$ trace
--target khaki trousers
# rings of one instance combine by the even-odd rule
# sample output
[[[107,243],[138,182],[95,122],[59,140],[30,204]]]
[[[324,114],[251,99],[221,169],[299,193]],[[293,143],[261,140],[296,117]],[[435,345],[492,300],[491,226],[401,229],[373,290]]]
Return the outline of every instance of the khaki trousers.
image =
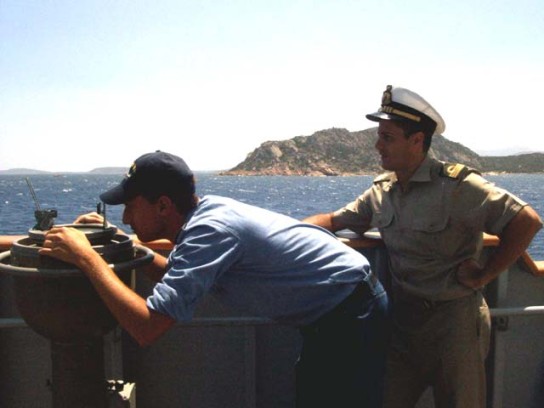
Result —
[[[394,304],[393,312],[394,320],[393,334],[387,361],[385,384],[384,408],[413,408],[428,386],[432,387],[436,408],[485,408],[486,398],[485,359],[489,350],[490,328],[490,319],[489,310],[481,292],[474,292],[474,294],[456,300],[441,302],[430,302],[419,299],[403,299]]]

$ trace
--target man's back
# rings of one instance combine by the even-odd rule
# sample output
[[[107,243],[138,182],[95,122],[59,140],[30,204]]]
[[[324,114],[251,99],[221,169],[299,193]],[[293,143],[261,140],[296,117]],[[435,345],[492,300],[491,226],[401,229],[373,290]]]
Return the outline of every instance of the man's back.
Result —
[[[155,290],[155,297],[148,301],[158,309],[180,320],[187,320],[191,318],[196,301],[209,291],[225,303],[245,313],[272,318],[281,322],[298,325],[310,323],[331,309],[353,291],[356,283],[367,279],[370,272],[368,261],[359,253],[341,243],[335,236],[318,227],[300,222],[289,217],[226,198],[215,196],[205,196],[200,201],[196,209],[188,215],[186,225],[180,233],[169,259],[169,269],[162,283],[158,284]],[[172,291],[176,292],[175,301],[163,303],[156,301]]]

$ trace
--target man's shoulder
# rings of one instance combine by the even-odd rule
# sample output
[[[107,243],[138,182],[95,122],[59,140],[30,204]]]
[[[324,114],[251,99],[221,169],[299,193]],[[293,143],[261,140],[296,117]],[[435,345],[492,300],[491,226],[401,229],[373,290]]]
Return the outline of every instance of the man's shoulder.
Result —
[[[442,177],[458,180],[464,180],[468,175],[472,173],[479,174],[481,173],[475,169],[460,163],[443,162],[439,162],[439,170],[438,174]]]

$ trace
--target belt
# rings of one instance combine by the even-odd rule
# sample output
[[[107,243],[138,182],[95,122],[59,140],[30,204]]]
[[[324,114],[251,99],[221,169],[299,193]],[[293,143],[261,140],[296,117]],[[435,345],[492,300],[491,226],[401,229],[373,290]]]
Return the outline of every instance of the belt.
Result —
[[[439,319],[443,318],[445,313],[449,313],[450,305],[455,307],[455,303],[466,298],[464,297],[447,300],[432,300],[403,294],[402,296],[396,296],[394,300],[393,311],[393,320],[399,329],[404,330],[418,329],[426,325],[429,321],[435,317]]]
[[[459,299],[439,300],[433,300],[412,296],[403,295],[401,296],[395,296],[394,303],[398,308],[398,305],[402,305],[402,307],[407,307],[421,309],[430,310],[435,309],[445,304],[446,304]]]
[[[379,282],[378,278],[373,274],[369,274],[366,280],[358,283],[350,295],[346,298],[339,304],[329,313],[344,313],[349,310],[351,305],[356,304],[360,304],[360,302],[366,299],[370,299],[376,292],[376,288]]]

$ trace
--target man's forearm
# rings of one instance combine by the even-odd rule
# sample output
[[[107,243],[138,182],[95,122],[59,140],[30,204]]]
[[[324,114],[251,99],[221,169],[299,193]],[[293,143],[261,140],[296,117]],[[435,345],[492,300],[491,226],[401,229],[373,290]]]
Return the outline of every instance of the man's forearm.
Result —
[[[154,258],[152,263],[143,266],[138,269],[145,273],[148,278],[155,282],[160,282],[162,279],[166,271],[167,259],[163,256],[155,252]]]
[[[527,206],[522,209],[509,223],[500,235],[500,242],[498,248],[488,259],[486,263],[483,267],[478,265],[475,260],[466,260],[460,266],[457,272],[457,279],[465,286],[477,289],[484,286],[493,280],[519,258],[527,248],[535,235],[542,226],[542,222],[539,216],[532,208]]]
[[[487,283],[492,280],[519,258],[527,248],[536,234],[542,226],[542,222],[536,212],[531,207],[526,206],[513,218],[500,235],[500,241],[496,252],[490,256],[485,266]]]
[[[335,226],[333,218],[331,213],[325,213],[321,214],[317,214],[306,218],[302,221],[304,222],[319,226],[328,230],[334,232],[340,229]]]
[[[91,281],[99,295],[113,315],[123,328],[129,332],[137,341],[140,345],[145,346],[152,343],[174,324],[174,320],[169,317],[150,310],[147,306],[145,300],[125,285],[100,256],[98,254],[87,256],[79,261],[79,266]]]

